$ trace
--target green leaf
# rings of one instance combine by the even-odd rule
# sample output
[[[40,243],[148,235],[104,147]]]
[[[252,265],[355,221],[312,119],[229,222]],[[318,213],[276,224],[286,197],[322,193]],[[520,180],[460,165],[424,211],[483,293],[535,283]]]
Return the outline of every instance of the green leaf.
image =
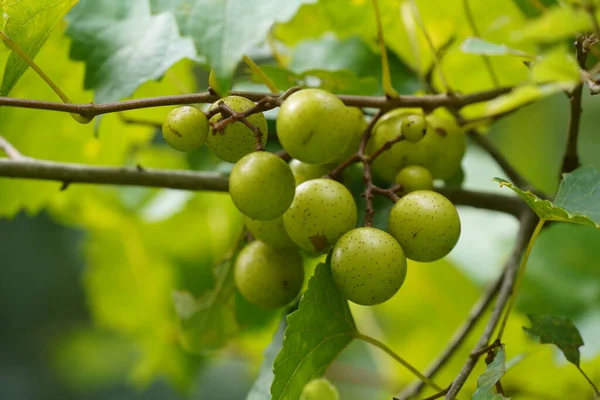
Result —
[[[536,17],[542,14],[543,9],[542,11],[533,4],[541,4],[543,7],[548,8],[551,6],[558,4],[556,0],[536,0],[536,2],[529,0],[512,0],[517,5],[524,15],[525,15],[529,18]]]
[[[287,21],[295,15],[299,7],[305,3],[312,3],[317,0],[289,0],[285,1],[271,0],[252,1],[242,0],[151,0],[151,5],[153,12],[170,10],[175,14],[182,34],[192,38],[199,53],[206,56],[208,63],[215,72],[219,86],[223,88],[230,88],[233,74],[243,55],[249,53],[252,49],[263,41],[274,23]]]
[[[587,165],[579,168],[571,173],[564,174],[556,198],[554,202],[542,199],[528,191],[523,191],[511,183],[501,178],[494,178],[502,186],[507,186],[517,193],[532,209],[541,219],[573,223],[600,228],[600,175],[593,165]]]
[[[298,310],[288,316],[288,327],[285,332],[285,336],[282,350],[277,357],[274,364],[274,372],[275,376],[271,390],[272,400],[285,400],[298,399],[304,387],[310,380],[321,376],[329,365],[337,356],[355,337],[356,329],[347,301],[340,293],[332,280],[331,274],[328,264],[319,264],[310,280],[308,289],[304,294],[299,304]]]
[[[541,344],[554,344],[561,350],[568,361],[579,367],[580,359],[579,347],[584,345],[583,340],[577,328],[572,321],[565,317],[561,316],[527,314],[532,324],[532,328],[522,327],[525,331],[539,337]]]
[[[309,70],[301,74],[308,86],[314,87],[318,87],[333,93],[342,94],[369,95],[373,95],[379,91],[379,85],[376,79],[372,77],[360,78],[348,70],[331,71],[321,70]]]
[[[533,81],[537,83],[545,83],[552,82],[564,85],[565,90],[571,90],[581,79],[578,64],[571,52],[567,50],[566,46],[562,45],[551,50],[545,54],[541,60],[534,62],[531,66],[531,76]]]
[[[474,400],[497,400],[506,399],[501,395],[494,393],[494,388],[497,382],[504,376],[506,367],[506,359],[504,346],[502,346],[495,356],[493,361],[489,364],[484,372],[478,377],[477,384],[477,389],[472,398]]]
[[[182,344],[187,350],[197,353],[202,353],[220,348],[229,342],[239,329],[236,317],[233,301],[234,286],[233,277],[233,268],[235,256],[217,265],[215,269],[216,285],[213,290],[205,294],[195,302],[192,295],[186,292],[175,292],[173,298],[180,320],[182,333],[180,337]]]
[[[535,57],[527,53],[519,50],[513,49],[503,44],[501,45],[489,42],[476,37],[468,37],[461,45],[461,50],[465,53],[495,56],[506,55],[512,55],[530,58]]]
[[[279,324],[271,342],[264,353],[264,359],[261,365],[258,377],[247,395],[246,400],[267,400],[271,398],[270,390],[274,377],[273,368],[273,364],[282,347],[284,338],[284,333],[287,326],[285,315]]]
[[[52,2],[47,2],[36,0],[6,0],[1,3],[4,16],[4,23],[3,32],[14,42],[33,60],[48,37],[54,27],[75,4],[78,0],[56,0]],[[0,95],[7,96],[13,87],[29,66],[18,54],[12,52],[8,58],[5,68]]]
[[[150,16],[148,0],[132,0],[125,2],[117,2],[110,0],[81,0],[66,17],[69,23],[67,33],[73,40],[70,54],[72,59],[86,62],[85,89],[95,89],[95,100],[100,103],[118,100],[131,95],[139,86],[148,81],[159,79],[172,65],[185,58],[196,59],[196,53],[192,41],[179,35],[175,18],[170,12]]]
[[[525,25],[523,29],[515,33],[514,38],[517,40],[527,40],[546,43],[553,42],[575,36],[579,32],[589,31],[592,27],[591,19],[588,13],[581,8],[577,8],[565,4],[550,8],[546,11],[538,18],[532,20]]]

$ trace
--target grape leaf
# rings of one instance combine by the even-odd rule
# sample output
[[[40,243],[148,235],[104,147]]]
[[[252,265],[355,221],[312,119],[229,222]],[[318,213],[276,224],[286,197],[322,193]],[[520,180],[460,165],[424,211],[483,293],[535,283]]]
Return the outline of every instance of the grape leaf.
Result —
[[[541,60],[532,63],[530,68],[531,72],[531,76],[534,82],[539,83],[555,82],[563,84],[565,90],[571,90],[581,80],[578,64],[574,57],[568,49],[564,45],[560,45],[546,53]]]
[[[502,45],[486,41],[476,37],[467,37],[461,45],[461,50],[465,53],[495,56],[506,55],[512,55],[530,58],[532,55],[516,49],[513,49],[503,44]]]
[[[99,103],[118,100],[132,94],[139,86],[148,81],[158,79],[173,65],[184,58],[197,59],[192,40],[180,36],[177,30],[177,23],[172,13],[163,13],[156,15],[150,15],[148,0],[132,0],[125,2],[117,2],[110,0],[81,0],[66,17],[69,24],[67,33],[73,40],[70,55],[72,59],[86,62],[85,89],[95,89],[95,100]]]
[[[343,298],[332,280],[331,274],[328,264],[319,264],[309,282],[309,286],[300,301],[298,310],[289,315],[287,319],[288,327],[285,332],[283,348],[274,361],[274,372],[275,376],[271,390],[272,400],[281,400],[298,399],[305,385],[312,379],[321,376],[329,365],[336,357],[355,337],[356,329],[347,301]]]
[[[493,361],[489,364],[484,372],[478,377],[477,384],[477,389],[472,398],[474,400],[500,400],[505,399],[505,397],[494,392],[494,388],[497,382],[504,376],[506,367],[506,359],[504,347],[503,345],[495,356]]]
[[[514,38],[518,40],[529,40],[539,42],[551,42],[575,36],[579,32],[584,32],[592,29],[592,23],[589,14],[581,8],[577,8],[564,4],[565,5],[552,7],[547,10],[539,17],[530,21],[519,31],[514,33]]]
[[[58,0],[51,2],[47,2],[36,0],[11,0],[2,2],[2,9],[4,20],[3,32],[14,42],[33,60],[54,27],[78,0]],[[7,61],[0,91],[0,95],[7,96],[15,84],[27,69],[29,65],[17,54],[12,51]]]
[[[513,0],[514,2],[519,8],[523,14],[530,18],[540,16],[545,8],[558,4],[556,0],[538,0],[534,2],[530,0]],[[538,4],[542,4],[542,9],[539,8]]]
[[[264,355],[264,359],[261,365],[258,377],[254,383],[245,400],[267,400],[271,398],[270,392],[270,388],[274,378],[273,368],[273,364],[278,353],[281,350],[284,338],[284,333],[287,326],[285,315],[279,324],[271,342],[265,351]]]
[[[525,331],[539,337],[541,344],[555,344],[561,350],[568,361],[579,367],[580,359],[579,347],[584,345],[583,340],[577,328],[570,319],[562,316],[527,314],[532,324],[532,328],[522,327]]]
[[[198,51],[206,57],[209,64],[214,69],[217,80],[221,88],[229,88],[236,68],[243,55],[248,53],[257,45],[264,41],[269,30],[275,22],[284,22],[292,18],[303,3],[312,3],[316,0],[288,0],[284,2],[276,0],[249,1],[245,0],[151,0],[152,12],[173,11],[178,21],[180,30],[183,35],[192,37]]]
[[[593,165],[581,167],[570,173],[564,175],[554,202],[542,199],[528,191],[523,191],[511,183],[501,178],[493,178],[503,186],[507,186],[517,193],[532,209],[541,219],[556,221],[568,222],[600,228],[600,175]]]

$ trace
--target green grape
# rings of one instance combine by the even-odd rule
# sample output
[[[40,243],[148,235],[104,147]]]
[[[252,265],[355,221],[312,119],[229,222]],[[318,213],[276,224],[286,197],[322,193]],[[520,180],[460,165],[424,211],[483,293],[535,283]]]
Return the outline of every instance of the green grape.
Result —
[[[294,175],[296,182],[296,186],[308,180],[321,178],[334,168],[330,165],[308,164],[304,163],[296,159],[292,159],[289,163],[291,169]]]
[[[297,249],[276,249],[260,241],[254,241],[243,248],[239,254],[235,263],[234,279],[236,286],[244,298],[251,303],[263,308],[275,308],[284,306],[290,302],[300,293],[304,280],[304,271],[302,257]]]
[[[284,226],[282,217],[267,221],[255,220],[245,216],[245,224],[248,230],[252,235],[255,238],[269,245],[274,248],[287,248],[296,246],[287,233]]]
[[[256,137],[254,132],[240,121],[237,121],[226,126],[222,132],[214,132],[211,127],[206,143],[208,147],[215,156],[225,161],[232,162],[236,162],[245,155],[256,150]],[[254,107],[255,103],[243,97],[237,96],[229,96],[220,100],[233,110],[237,112],[242,112],[252,107]],[[261,134],[261,140],[263,147],[266,143],[268,134],[267,125],[265,117],[261,112],[247,117],[248,121],[260,130]],[[210,123],[217,123],[223,119],[221,112],[210,118]],[[218,106],[218,101],[209,108],[212,110]]]
[[[433,187],[433,177],[427,168],[417,165],[411,165],[403,168],[397,175],[395,181],[398,184],[402,185],[403,191],[405,194],[419,190],[431,190]]]
[[[407,262],[402,248],[395,238],[386,232],[375,228],[367,227],[360,227],[352,230],[344,234],[337,242],[333,248],[331,259],[331,270],[334,282],[347,299],[357,304],[364,305],[375,305],[385,302],[395,295],[402,285],[405,279],[407,270]]]
[[[426,167],[431,172],[433,177],[437,179],[447,179],[451,177],[459,171],[461,167],[461,162],[466,150],[467,143],[465,134],[453,120],[433,114],[426,116],[430,126],[430,131],[417,145],[423,157],[421,161],[417,163]]]
[[[345,186],[336,181],[328,179],[315,179],[304,182],[296,188],[296,194],[290,207],[283,216],[285,228],[292,240],[301,248],[310,253],[325,253],[345,233],[355,227],[357,220],[357,207],[352,195]]]
[[[418,142],[424,137],[428,130],[428,123],[426,119],[423,115],[416,114],[412,114],[407,116],[402,120],[401,127],[401,132],[405,139],[411,142]]]
[[[351,128],[347,133],[350,137],[349,143],[345,151],[339,154],[331,163],[339,164],[345,161],[349,157],[357,152],[359,148],[362,136],[368,124],[365,120],[362,109],[355,107],[346,107],[347,120]]]
[[[375,159],[371,165],[372,171],[376,176],[390,183],[395,181],[396,174],[406,165],[421,164],[423,156],[417,147],[417,144],[406,140],[395,143],[389,150],[384,152]],[[372,154],[384,145],[387,141],[395,138],[402,133],[402,122],[407,116],[411,115],[408,111],[401,109],[396,109],[387,113],[378,121],[374,127],[369,141],[367,145],[367,154]]]
[[[304,387],[301,395],[300,400],[339,400],[340,397],[336,387],[328,380],[325,378],[318,378],[310,381]]]
[[[248,154],[236,163],[231,173],[229,183],[229,191],[232,199],[237,208],[245,215],[251,218],[259,220],[270,220],[280,217],[288,209],[294,197],[295,189],[295,182],[293,174],[288,164],[274,154],[260,151]]]
[[[180,151],[189,151],[200,147],[206,140],[209,128],[208,121],[204,113],[196,108],[189,106],[182,106],[172,110],[167,116],[162,126],[162,132],[164,140],[173,148]]]
[[[281,106],[276,121],[276,128],[281,145],[292,157],[309,164],[326,164],[335,160],[341,149],[345,150],[350,144],[351,137],[348,133],[353,131],[352,119],[348,117],[347,109],[343,102],[334,95],[321,89],[304,89],[290,95]]]
[[[388,231],[400,244],[408,259],[423,262],[431,262],[444,257],[453,249],[459,239],[461,228],[459,216],[455,207],[449,200],[439,193],[427,190],[419,190],[403,196],[393,207],[390,213],[388,223]]]

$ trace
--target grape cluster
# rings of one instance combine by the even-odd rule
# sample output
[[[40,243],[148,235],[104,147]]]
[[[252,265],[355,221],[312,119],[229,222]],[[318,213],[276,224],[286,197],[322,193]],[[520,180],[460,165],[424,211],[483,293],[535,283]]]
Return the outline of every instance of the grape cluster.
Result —
[[[232,119],[218,132],[212,128],[228,116],[216,112],[219,103],[240,114],[256,105],[251,101],[239,96],[227,96],[209,108],[210,121],[199,109],[188,106],[179,107],[169,114],[163,126],[163,135],[166,142],[177,150],[186,151],[194,149],[205,143],[213,154],[225,161],[235,163],[229,179],[229,193],[234,204],[245,217],[245,227],[255,240],[242,249],[235,263],[235,282],[240,293],[250,302],[264,308],[283,307],[299,295],[304,281],[303,255],[318,255],[330,252],[330,262],[333,281],[347,299],[360,305],[375,305],[387,301],[398,292],[407,275],[407,259],[422,262],[431,262],[444,257],[454,248],[460,235],[460,220],[454,204],[434,190],[434,179],[449,179],[459,172],[466,147],[465,135],[452,120],[436,115],[400,109],[392,110],[380,118],[373,127],[364,152],[359,149],[367,123],[361,109],[347,106],[336,96],[321,89],[303,89],[289,95],[280,106],[276,121],[277,135],[281,146],[293,158],[288,164],[275,154],[257,150],[257,143],[265,145],[267,138],[267,125],[263,113],[248,115],[245,120]],[[327,175],[350,157],[367,164],[377,178],[392,185],[396,201],[389,214],[387,230],[366,226],[357,228],[358,212],[354,197],[348,187]],[[366,185],[374,184],[365,178]],[[388,150],[378,151],[388,145]]]

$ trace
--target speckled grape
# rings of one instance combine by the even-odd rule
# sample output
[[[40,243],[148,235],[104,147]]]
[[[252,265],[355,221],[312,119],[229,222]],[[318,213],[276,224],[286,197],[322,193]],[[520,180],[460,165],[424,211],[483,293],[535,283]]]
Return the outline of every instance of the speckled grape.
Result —
[[[339,393],[334,385],[332,385],[330,381],[325,378],[318,378],[312,380],[307,383],[303,389],[302,393],[299,400],[339,400]]]
[[[395,181],[398,184],[402,185],[403,191],[404,193],[408,193],[419,190],[431,190],[433,187],[433,177],[427,168],[417,165],[411,165],[403,168],[397,175]]]
[[[288,209],[294,197],[295,189],[295,182],[293,174],[287,163],[277,156],[271,153],[261,151],[248,154],[238,161],[231,172],[229,183],[229,191],[232,199],[237,208],[245,215],[253,219],[262,220],[270,220],[280,217]]]
[[[201,146],[206,140],[209,128],[208,121],[204,113],[196,108],[189,106],[181,106],[170,111],[163,123],[162,128],[163,137],[167,144],[173,148],[180,151],[191,151]]]
[[[347,148],[342,153],[341,151],[331,163],[339,164],[346,160],[350,156],[358,152],[360,144],[361,138],[367,126],[367,122],[365,121],[363,113],[361,109],[357,107],[346,107],[347,120],[351,129],[347,133],[350,137],[350,139]]]
[[[424,137],[428,130],[428,122],[424,116],[419,114],[412,114],[407,116],[402,120],[401,127],[401,133],[408,141],[413,142],[418,142]]]
[[[214,132],[211,128],[206,141],[208,147],[215,156],[225,161],[232,162],[236,162],[243,156],[256,150],[256,137],[254,132],[240,121],[225,126],[224,130],[220,132]],[[245,98],[238,96],[229,96],[220,100],[236,112],[242,112],[254,106],[255,103]],[[247,117],[247,120],[260,130],[262,136],[262,140],[263,147],[266,143],[268,134],[266,119],[262,113],[258,113]],[[209,119],[211,123],[216,123],[223,119],[220,112]],[[218,106],[218,102],[209,107],[211,110]]]
[[[292,240],[301,248],[310,253],[325,253],[345,233],[355,227],[357,220],[357,207],[352,195],[345,186],[336,181],[327,179],[315,179],[304,182],[297,187],[293,203],[283,216],[285,228]]]
[[[455,207],[449,200],[439,193],[427,190],[420,190],[405,195],[394,205],[390,213],[388,223],[388,232],[399,242],[407,257],[412,260],[423,262],[431,262],[445,257],[454,247],[459,239],[461,228],[459,216]]]
[[[255,220],[245,216],[245,223],[246,227],[253,237],[275,248],[287,248],[296,246],[287,233],[284,226],[282,217],[267,221]]]
[[[334,167],[328,164],[324,165],[314,164],[310,164],[304,163],[296,159],[292,159],[289,163],[291,169],[294,175],[297,185],[309,180],[321,178],[334,168]]]
[[[309,164],[324,164],[332,162],[339,156],[340,150],[344,152],[349,145],[352,135],[348,133],[353,131],[353,125],[348,115],[347,107],[335,95],[320,89],[304,89],[290,95],[281,106],[276,121],[276,128],[281,145],[292,157]]]
[[[407,262],[402,248],[396,240],[388,233],[379,229],[368,227],[363,227],[351,230],[342,236],[334,246],[331,258],[331,268],[333,279],[339,289],[348,300],[361,305],[375,305],[385,302],[395,295],[402,285],[405,279],[407,270]]]
[[[420,164],[423,157],[416,144],[407,140],[403,140],[395,144],[389,149],[376,158],[372,164],[372,171],[378,177],[390,183],[394,182],[397,174],[405,165]],[[367,145],[367,153],[371,154],[375,152],[389,140],[396,138],[402,131],[402,121],[411,114],[407,111],[402,109],[395,109],[385,114],[376,124],[373,129],[371,137]]]
[[[416,144],[424,158],[418,163],[428,168],[435,179],[447,179],[451,177],[460,170],[461,162],[466,150],[466,135],[456,124],[453,120],[434,114],[426,116],[430,126],[429,133],[420,141]]]
[[[284,306],[293,300],[299,293],[302,287],[304,279],[304,271],[301,254],[295,249],[276,249],[260,241],[254,241],[242,249],[237,258],[235,264],[234,279],[236,286],[244,298],[251,303],[263,308],[275,308]]]

